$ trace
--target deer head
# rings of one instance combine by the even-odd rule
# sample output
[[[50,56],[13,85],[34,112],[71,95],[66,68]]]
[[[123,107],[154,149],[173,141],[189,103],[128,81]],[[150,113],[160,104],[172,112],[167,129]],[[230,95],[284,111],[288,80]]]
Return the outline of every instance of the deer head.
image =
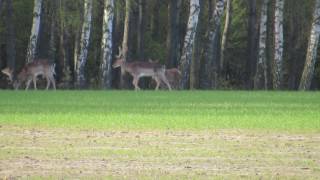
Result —
[[[122,66],[124,62],[122,49],[119,45],[118,50],[119,48],[119,54],[115,56],[116,58],[116,59],[112,66],[113,68],[117,68]]]
[[[9,68],[11,67],[6,67],[6,68],[1,70],[2,73],[8,76],[8,80],[11,82],[13,82],[13,69]]]

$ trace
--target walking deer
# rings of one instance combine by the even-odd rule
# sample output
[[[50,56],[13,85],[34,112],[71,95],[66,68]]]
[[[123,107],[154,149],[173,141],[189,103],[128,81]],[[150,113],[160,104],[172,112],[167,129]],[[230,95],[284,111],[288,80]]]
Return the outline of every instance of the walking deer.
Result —
[[[55,64],[51,64],[47,59],[37,59],[25,65],[15,78],[13,71],[13,70],[8,67],[2,70],[2,73],[6,74],[9,78],[9,79],[13,84],[14,89],[19,89],[19,88],[23,82],[26,82],[26,86],[25,90],[28,90],[31,82],[32,80],[34,87],[34,89],[37,89],[37,78],[40,74],[46,78],[47,84],[46,89],[48,90],[50,86],[51,83],[53,87],[53,89],[56,89],[55,78],[54,80],[55,70]]]
[[[167,79],[165,73],[165,66],[157,63],[143,62],[139,61],[131,62],[127,62],[123,59],[122,52],[121,48],[119,48],[119,55],[116,56],[116,60],[112,66],[114,67],[112,68],[116,68],[120,67],[121,71],[128,72],[132,77],[133,75],[133,80],[132,82],[135,88],[135,90],[140,90],[140,87],[138,86],[139,80],[142,77],[151,77],[155,80],[157,84],[155,89],[158,90],[161,82],[162,81],[166,84],[170,91],[172,89],[171,88],[170,84]]]
[[[181,77],[182,77],[180,70],[176,68],[169,68],[171,69],[166,69],[165,72],[166,77],[171,86],[171,88],[175,89],[179,89]],[[149,59],[148,61],[151,63],[158,63],[159,61],[160,60],[155,60]],[[162,82],[160,86],[161,88],[165,88],[165,86]]]
[[[177,89],[179,89],[180,85],[180,81],[182,76],[180,71],[178,70],[180,69],[174,68],[169,68],[171,69],[166,69],[166,72],[165,73],[168,80],[172,87],[172,88]]]

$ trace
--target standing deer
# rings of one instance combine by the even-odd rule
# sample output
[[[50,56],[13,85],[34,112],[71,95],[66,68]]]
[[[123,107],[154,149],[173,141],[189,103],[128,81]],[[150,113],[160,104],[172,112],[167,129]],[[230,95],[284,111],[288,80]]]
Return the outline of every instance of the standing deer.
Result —
[[[119,55],[116,56],[116,60],[112,66],[114,67],[112,68],[116,68],[120,67],[122,72],[123,71],[128,72],[132,77],[133,75],[133,80],[132,82],[135,88],[135,90],[140,90],[140,87],[138,86],[139,80],[142,77],[151,77],[155,80],[157,84],[155,89],[158,90],[161,82],[162,81],[166,84],[170,91],[172,89],[171,88],[170,84],[167,79],[165,73],[165,66],[162,65],[157,63],[143,62],[136,61],[134,62],[127,62],[123,59],[122,52],[121,48],[119,48]]]
[[[6,74],[9,78],[9,79],[13,84],[14,89],[19,89],[20,85],[24,82],[26,82],[26,86],[25,90],[28,90],[30,85],[31,81],[33,81],[34,89],[37,89],[37,84],[36,86],[37,80],[37,76],[41,75],[45,77],[47,81],[47,85],[46,89],[48,90],[51,83],[52,83],[53,87],[53,89],[56,89],[55,78],[54,80],[55,70],[55,64],[53,64],[49,63],[47,59],[38,59],[25,65],[22,69],[18,74],[16,78],[15,75],[14,77],[13,70],[8,67],[2,70],[2,73]]]

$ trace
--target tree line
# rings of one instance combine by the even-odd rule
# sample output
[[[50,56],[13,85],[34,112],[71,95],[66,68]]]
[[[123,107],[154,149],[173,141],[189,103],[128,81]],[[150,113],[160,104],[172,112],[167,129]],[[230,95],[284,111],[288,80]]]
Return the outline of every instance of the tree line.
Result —
[[[180,84],[181,89],[230,89],[301,90],[318,89],[320,85],[320,70],[317,47],[319,42],[320,26],[320,0],[303,1],[297,0],[143,0],[0,0],[0,65],[1,69],[8,66],[18,71],[27,63],[32,61],[36,58],[48,58],[51,62],[56,64],[56,77],[59,88],[77,88],[81,89],[92,88],[97,89],[132,88],[129,82],[129,77],[111,66],[116,55],[120,53],[118,47],[122,48],[121,53],[126,61],[146,61],[153,60],[166,65],[167,68],[178,68],[182,73]],[[9,88],[4,75],[0,75],[0,88]],[[140,83],[145,88],[149,88],[151,83],[148,79]]]

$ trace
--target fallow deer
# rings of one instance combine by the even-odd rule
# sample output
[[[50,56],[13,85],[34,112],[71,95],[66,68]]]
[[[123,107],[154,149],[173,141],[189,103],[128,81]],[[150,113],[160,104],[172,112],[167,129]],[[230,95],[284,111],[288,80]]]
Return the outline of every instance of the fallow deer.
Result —
[[[55,73],[55,64],[49,63],[48,59],[37,59],[25,65],[15,78],[15,75],[14,77],[13,70],[8,67],[2,70],[2,73],[6,74],[9,78],[9,79],[13,84],[14,89],[19,89],[20,85],[24,82],[26,82],[26,88],[24,89],[28,90],[30,85],[31,81],[33,81],[34,87],[34,89],[37,89],[37,78],[40,74],[41,75],[45,77],[47,81],[47,84],[46,89],[48,90],[51,83],[53,85],[53,89],[56,89],[55,81],[54,77]]]
[[[166,77],[170,84],[173,89],[179,89],[181,77],[182,77],[180,70],[176,68],[169,68],[171,69],[166,69],[165,73]],[[155,60],[149,59],[148,61],[151,63],[158,63],[159,61],[160,60]],[[162,82],[160,86],[162,88],[166,88],[165,87]]]
[[[132,77],[133,75],[133,82],[132,82],[135,88],[135,90],[140,90],[140,87],[138,86],[139,80],[142,77],[151,77],[155,80],[157,84],[155,89],[158,90],[161,82],[162,81],[166,84],[170,91],[172,89],[171,88],[170,84],[167,79],[165,73],[165,66],[157,63],[144,62],[140,61],[131,62],[127,62],[123,59],[122,52],[121,48],[119,48],[119,55],[116,56],[116,60],[112,66],[114,67],[112,68],[116,68],[120,67],[122,72],[128,72]]]

